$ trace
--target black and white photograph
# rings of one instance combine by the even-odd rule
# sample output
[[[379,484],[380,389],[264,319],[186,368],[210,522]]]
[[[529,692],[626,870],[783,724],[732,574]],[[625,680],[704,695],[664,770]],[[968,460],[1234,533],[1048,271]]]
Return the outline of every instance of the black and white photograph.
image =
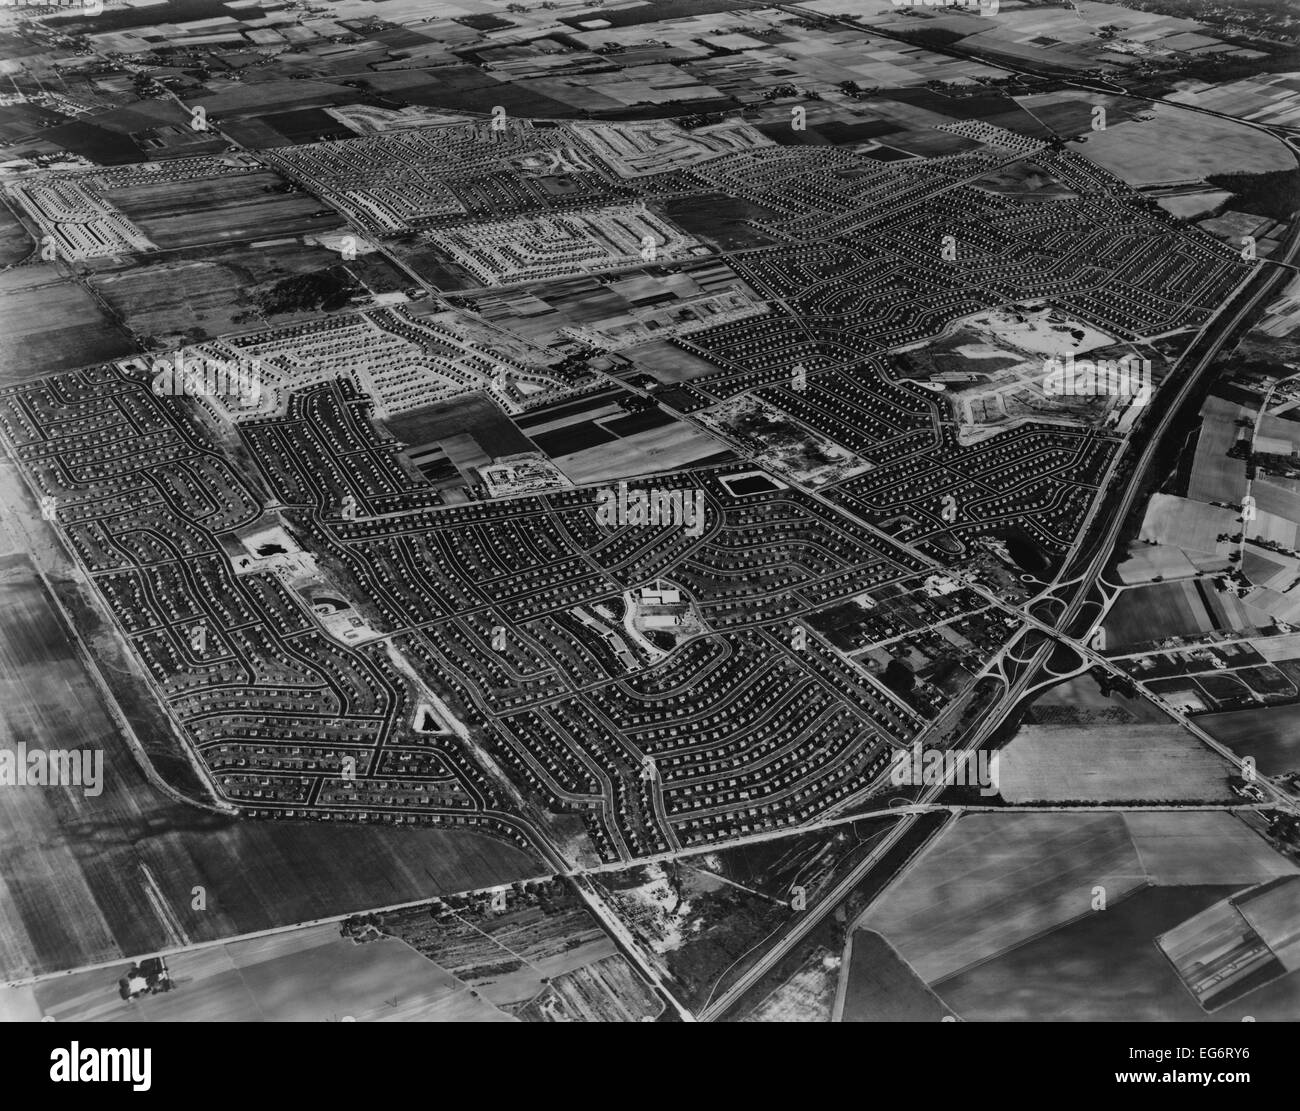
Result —
[[[1280,0],[0,0],[0,1020],[44,1037],[30,1080],[151,1090],[150,1062],[177,1058],[189,1023],[378,1023],[418,1061],[417,1023],[514,1023],[472,1044],[576,1049],[529,1024],[870,1024],[874,1060],[942,1041],[958,1054],[1020,1038],[1098,1038],[1078,1091],[1238,1088],[1294,1065],[1260,1049],[1267,1025],[1300,1021],[1300,7]],[[736,1046],[687,1032],[609,1051]]]

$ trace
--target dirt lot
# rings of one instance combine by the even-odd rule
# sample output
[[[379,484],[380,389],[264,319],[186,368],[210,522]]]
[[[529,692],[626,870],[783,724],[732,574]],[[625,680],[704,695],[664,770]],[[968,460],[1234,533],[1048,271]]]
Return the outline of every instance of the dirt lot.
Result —
[[[1164,105],[1153,105],[1157,118],[1146,122],[1131,121],[1115,124],[1100,132],[1089,132],[1087,145],[1079,152],[1135,186],[1203,178],[1211,174],[1263,172],[1293,168],[1294,163],[1284,144],[1247,126]]]

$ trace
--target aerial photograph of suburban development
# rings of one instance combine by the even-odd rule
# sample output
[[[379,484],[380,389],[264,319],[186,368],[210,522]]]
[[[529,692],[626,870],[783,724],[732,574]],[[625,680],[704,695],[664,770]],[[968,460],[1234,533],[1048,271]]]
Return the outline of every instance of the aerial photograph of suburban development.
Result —
[[[1300,1021],[1300,7],[1275,0],[0,0],[0,1022],[1221,1023]]]

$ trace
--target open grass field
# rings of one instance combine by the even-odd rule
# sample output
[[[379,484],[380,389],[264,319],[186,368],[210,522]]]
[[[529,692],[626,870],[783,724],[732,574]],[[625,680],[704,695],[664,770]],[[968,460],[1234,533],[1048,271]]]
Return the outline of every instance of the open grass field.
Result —
[[[1152,105],[1156,118],[1149,121],[1128,121],[1113,124],[1103,131],[1087,133],[1088,142],[1079,152],[1136,187],[1166,182],[1197,180],[1213,174],[1266,172],[1293,168],[1294,160],[1283,143],[1241,124],[1164,105]]]
[[[716,373],[719,369],[716,365],[666,340],[657,340],[636,347],[634,358],[635,371],[652,374],[660,383],[671,384],[686,381]]]
[[[17,989],[0,990],[0,1018],[24,1005],[58,1021],[157,1022],[184,1021],[402,1021],[511,1021],[511,1017],[472,992],[469,987],[398,940],[386,939],[360,944],[341,938],[337,924],[323,924],[274,935],[207,947],[167,958],[175,988],[171,992],[124,1002],[117,993],[117,980],[128,967],[91,970]]]
[[[1139,724],[1078,726],[1025,725],[1000,753],[1000,795],[1010,803],[1053,801],[1232,801],[1227,779],[1232,770],[1226,761],[1177,725]]]
[[[162,263],[95,276],[91,281],[98,292],[139,335],[151,337],[160,347],[171,347],[239,329],[248,306],[241,294],[238,275],[217,263],[194,262]]]
[[[30,255],[36,248],[36,243],[5,200],[0,199],[0,266],[11,265]]]
[[[134,342],[107,317],[99,305],[81,287],[61,277],[54,264],[38,264],[0,273],[0,318],[5,322],[0,342],[0,385],[10,385],[31,378],[124,356],[137,351]]]
[[[1297,869],[1287,858],[1275,852],[1240,819],[1230,813],[1209,811],[1193,813],[1131,813],[1122,815],[1130,837],[1138,853],[1149,882],[1163,886],[1219,884],[1250,884],[1296,873]]]
[[[1198,723],[1217,739],[1240,755],[1254,757],[1260,772],[1265,775],[1277,775],[1300,768],[1300,705],[1291,705],[1253,708],[1223,713],[1209,714],[1198,718]]]
[[[453,291],[476,288],[481,284],[477,278],[427,241],[417,236],[413,239],[405,238],[392,241],[389,245],[393,253],[400,261],[420,278],[441,291]]]
[[[257,308],[258,294],[286,277],[320,271],[339,265],[339,253],[295,236],[287,241],[260,245],[241,243],[214,248],[135,257],[112,264],[100,263],[90,281],[97,292],[137,335],[152,337],[157,346],[168,347],[265,325],[284,325],[318,316],[315,311],[264,316]],[[347,271],[373,292],[384,293],[400,288],[401,278],[377,252],[345,264]]]
[[[337,229],[340,218],[310,194],[269,192],[269,188],[281,185],[283,179],[270,171],[198,179],[185,182],[182,187],[171,183],[127,186],[103,191],[103,197],[129,217],[154,244],[163,249],[262,237],[269,239],[296,233]]]
[[[1196,442],[1196,449],[1186,496],[1197,501],[1237,504],[1246,491],[1245,462],[1239,458],[1231,458],[1226,455],[1242,432],[1235,423],[1243,417],[1253,420],[1256,413],[1245,406],[1222,398],[1210,396],[1201,410],[1201,429]]]
[[[456,891],[495,884],[538,873],[540,866],[517,848],[481,835],[457,831],[325,827],[308,823],[244,822],[169,801],[150,785],[102,703],[96,687],[37,579],[9,577],[0,588],[0,745],[103,750],[103,794],[87,798],[79,787],[0,786],[0,979],[7,980]],[[191,910],[195,886],[206,889],[206,910]]]
[[[1051,687],[1033,702],[1033,720],[1042,724],[1083,724],[1135,721],[1166,724],[1170,719],[1146,698],[1130,698],[1118,693],[1102,694],[1096,679],[1089,675],[1081,675]]]
[[[537,450],[533,444],[486,394],[472,393],[441,403],[410,411],[386,419],[383,423],[390,432],[415,452],[459,435],[469,435],[486,456],[493,457]]]
[[[720,194],[674,198],[666,202],[664,212],[686,232],[711,244],[721,250],[747,249],[774,243],[773,239],[756,228],[753,224],[776,218],[776,213],[745,200]],[[773,130],[783,138],[791,133],[787,120],[783,125],[775,125]]]
[[[556,464],[575,484],[614,480],[694,465],[728,450],[726,445],[693,426],[677,421],[668,425],[566,454],[553,457]]]

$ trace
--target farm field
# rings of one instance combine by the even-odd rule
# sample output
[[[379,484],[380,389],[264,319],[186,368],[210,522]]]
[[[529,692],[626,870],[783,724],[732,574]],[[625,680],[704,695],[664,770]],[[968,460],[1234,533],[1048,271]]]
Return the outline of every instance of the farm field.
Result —
[[[1105,622],[1107,652],[1121,651],[1125,646],[1154,642],[1168,637],[1196,636],[1219,629],[1232,629],[1250,623],[1239,615],[1239,609],[1232,598],[1218,593],[1212,582],[1201,580],[1184,580],[1131,588],[1123,591],[1107,615]]]
[[[562,398],[555,402],[537,407],[520,414],[515,418],[517,425],[531,435],[540,430],[553,430],[566,424],[590,419],[597,413],[614,413],[617,409],[614,400],[620,392],[616,386],[585,393],[577,399]]]
[[[1210,396],[1201,410],[1201,428],[1196,443],[1196,449],[1186,496],[1197,501],[1237,504],[1246,491],[1245,461],[1226,455],[1241,433],[1236,422],[1243,417],[1253,420],[1256,413],[1245,406],[1222,398]]]
[[[1233,900],[1239,911],[1289,971],[1300,967],[1300,877],[1291,875],[1261,886]]]
[[[103,190],[103,197],[127,216],[159,249],[164,249],[263,237],[268,239],[307,231],[318,232],[340,228],[340,218],[310,194],[267,192],[283,183],[279,176],[268,171],[190,180],[180,189],[166,183],[122,187]]]
[[[1223,551],[1218,545],[1227,542],[1217,540],[1220,535],[1230,536],[1237,531],[1238,522],[1233,511],[1227,508],[1164,494],[1155,494],[1148,504],[1140,536],[1142,541],[1174,547],[1192,553],[1204,560],[1211,553],[1218,555]]]
[[[1208,714],[1198,717],[1198,723],[1213,736],[1241,756],[1250,756],[1256,760],[1258,769],[1264,775],[1273,776],[1300,769],[1300,705],[1291,705],[1253,708],[1222,713]]]
[[[0,273],[0,317],[6,322],[0,346],[0,387],[33,378],[134,353],[137,346],[104,313],[84,289],[60,276],[55,265],[37,264]]]
[[[1215,87],[1198,83],[1173,94],[1170,99],[1257,121],[1293,125],[1300,114],[1296,94],[1284,74],[1266,74]]]
[[[35,242],[6,201],[0,199],[0,266],[12,265],[29,256],[36,248]]]
[[[916,1022],[939,1021],[952,1013],[915,973],[884,938],[871,930],[857,930],[851,935],[843,975],[847,978],[843,989],[843,1005],[838,1020],[845,1022]]]
[[[231,942],[185,952],[167,959],[175,989],[168,993],[121,1000],[116,983],[127,967],[98,969],[19,988],[0,989],[0,1016],[23,1005],[58,1021],[142,1022],[221,1021],[511,1021],[511,1017],[472,992],[469,987],[401,942],[388,939],[359,945],[340,936],[338,924],[327,923],[259,938]]]
[[[422,920],[430,916],[424,909],[386,917],[384,929],[408,942],[427,957],[444,965],[497,1005],[526,1003],[538,995],[550,980],[616,954],[616,948],[584,910],[549,920],[539,911],[515,911],[481,923],[454,923],[446,937],[425,931]]]
[[[1024,726],[1000,754],[1000,794],[1010,803],[1050,801],[1232,801],[1228,781],[1231,765],[1177,725],[1125,724],[1105,726]]]
[[[1297,913],[1300,908],[1300,877],[1293,875],[1233,895],[1181,923],[1159,937],[1158,944],[1198,1003],[1208,1011],[1215,1011],[1295,969],[1295,945]]]
[[[1255,883],[1295,873],[1297,868],[1284,857],[1276,853],[1240,819],[1228,812],[1204,812],[1176,813],[1131,813],[1122,815],[1130,837],[1140,856],[1148,881],[1159,886],[1208,884]]]
[[[1129,121],[1114,123],[1103,131],[1090,132],[1080,153],[1138,188],[1161,183],[1194,180],[1213,174],[1258,173],[1291,168],[1294,164],[1282,146],[1268,136],[1236,123],[1157,103],[1149,107],[1156,117],[1149,121]]]
[[[1133,892],[1148,885],[1251,884],[1297,871],[1237,818],[1224,812],[1138,814],[1021,813],[966,815],[935,841],[899,883],[861,917],[857,926],[881,933],[926,982],[932,985],[1082,917],[1092,916],[1097,887],[1104,888],[1107,905],[1112,908]]]
[[[657,340],[637,347],[634,357],[635,370],[652,374],[662,384],[674,384],[717,373],[717,367],[706,360],[667,341]]]
[[[533,445],[489,397],[480,393],[472,393],[447,402],[414,410],[386,419],[383,425],[413,452],[458,435],[469,434],[487,456],[492,457],[536,450]]]
[[[945,1003],[966,1021],[1208,1021],[1240,1022],[1247,1015],[1259,1021],[1292,1021],[1300,1002],[1300,973],[1293,972],[1254,991],[1210,1016],[1201,1009],[1155,943],[1155,937],[1242,888],[1237,885],[1152,886],[1112,902],[1104,912],[1091,914],[932,986]]]
[[[1112,900],[1146,882],[1144,868],[1119,814],[1058,814],[965,815],[937,840],[894,888],[859,920],[858,926],[883,934],[924,980],[931,983],[1090,911],[1093,887],[1103,884]]]
[[[0,787],[0,837],[7,849],[0,859],[0,978],[8,980],[385,905],[502,882],[536,873],[541,867],[518,848],[478,834],[433,830],[325,827],[306,823],[246,822],[172,802],[151,787],[103,705],[94,684],[36,578],[5,580],[0,600],[0,744],[103,750],[103,794],[86,798],[79,787]],[[205,888],[206,910],[191,910],[195,886]]]

